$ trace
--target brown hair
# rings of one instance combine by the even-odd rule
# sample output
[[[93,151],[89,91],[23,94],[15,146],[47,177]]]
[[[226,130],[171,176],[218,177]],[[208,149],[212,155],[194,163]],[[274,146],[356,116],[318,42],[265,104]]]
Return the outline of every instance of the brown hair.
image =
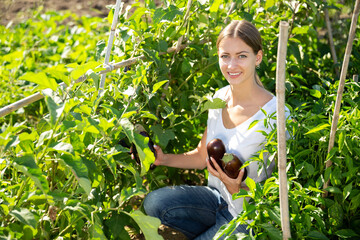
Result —
[[[261,50],[262,50],[262,39],[260,34],[257,28],[251,23],[245,20],[234,20],[224,28],[219,35],[216,44],[217,48],[219,49],[220,42],[225,38],[228,37],[236,38],[237,37],[244,41],[247,45],[251,47],[255,55],[256,54]],[[255,72],[255,79],[257,84],[261,86],[263,86],[257,74]]]

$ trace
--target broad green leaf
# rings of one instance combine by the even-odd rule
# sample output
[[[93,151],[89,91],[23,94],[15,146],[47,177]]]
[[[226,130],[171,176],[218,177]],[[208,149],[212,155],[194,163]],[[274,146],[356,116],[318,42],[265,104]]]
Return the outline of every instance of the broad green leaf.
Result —
[[[29,209],[21,208],[17,208],[9,212],[9,214],[25,225],[28,225],[35,229],[36,229],[37,221],[33,213],[28,210]]]
[[[60,142],[56,142],[56,143],[51,144],[49,147],[50,150],[54,150],[60,153],[68,153],[72,154],[74,153],[73,146],[69,143]]]
[[[81,65],[76,66],[76,68],[71,72],[70,77],[75,80],[79,79],[81,76],[85,75],[87,71],[91,69],[94,69],[102,64],[99,63],[94,61],[90,61],[86,63]]]
[[[282,240],[282,232],[278,229],[273,226],[273,225],[265,223],[261,224],[261,227],[263,227],[268,235],[269,235],[269,239],[276,240]]]
[[[322,95],[320,91],[316,89],[310,89],[310,95],[311,95],[317,98],[321,98]]]
[[[127,187],[129,188],[124,188],[121,190],[120,199],[119,198],[120,204],[122,204],[126,201],[135,196],[138,196],[146,194],[147,192],[146,190],[142,188],[132,187]]]
[[[330,186],[325,189],[325,190],[329,192],[334,193],[342,194],[342,192],[339,188],[331,186]]]
[[[103,231],[103,228],[102,219],[99,218],[98,214],[94,213],[96,214],[92,214],[94,219],[93,223],[91,227],[91,239],[98,240],[103,240],[107,239]]]
[[[60,156],[61,159],[63,159],[65,164],[71,169],[78,181],[80,185],[83,189],[87,195],[89,195],[91,190],[91,183],[88,177],[88,170],[86,165],[79,156],[74,156],[70,154],[66,153],[65,153]]]
[[[44,72],[36,73],[28,72],[19,78],[21,80],[26,80],[32,82],[37,83],[41,89],[44,89],[49,88],[56,92],[58,85],[54,79],[52,78],[48,78],[46,74]]]
[[[308,238],[313,239],[328,240],[328,239],[323,233],[316,231],[311,231],[307,236]]]
[[[232,195],[233,200],[234,200],[241,197],[250,197],[249,193],[247,193],[249,192],[243,189],[239,189],[241,190],[237,193],[233,194],[233,197]]]
[[[310,134],[313,133],[320,131],[324,129],[326,129],[331,125],[329,124],[322,124],[310,130],[306,133],[304,135]]]
[[[159,119],[153,114],[149,112],[143,111],[141,113],[141,117],[143,118],[147,118],[152,119],[156,121]]]
[[[155,162],[155,157],[153,152],[152,152],[148,146],[149,138],[143,136],[137,133],[135,133],[135,128],[133,124],[126,118],[122,118],[120,122],[121,125],[125,133],[130,141],[135,144],[137,151],[139,157],[141,162],[141,176],[145,175],[145,173],[149,170],[151,163]]]
[[[66,72],[67,74],[68,72],[64,64],[59,64],[59,65],[48,67],[45,71],[50,74],[57,79],[61,80],[62,81],[68,86],[70,86],[70,80],[68,76],[66,76]]]
[[[50,115],[50,123],[53,127],[54,126],[59,118],[63,112],[65,105],[66,104],[59,104],[61,105],[56,104],[54,100],[50,97],[49,96],[45,96],[45,101],[49,111]]]
[[[256,184],[254,180],[249,177],[248,176],[245,180],[246,185],[248,186],[250,191],[254,194],[255,194],[256,186]]]
[[[45,177],[45,175],[37,165],[32,154],[26,154],[26,155],[14,159],[15,167],[33,180],[35,184],[40,190],[46,194],[49,190],[49,185],[47,180]]]
[[[336,231],[335,234],[336,235],[342,238],[346,238],[359,237],[360,235],[359,235],[351,229],[343,229]]]
[[[159,219],[154,217],[148,216],[144,214],[139,210],[135,210],[135,211],[131,213],[126,213],[129,215],[133,218],[140,228],[145,236],[145,239],[158,240],[163,240],[162,236],[158,234],[158,229],[161,223]]]
[[[105,220],[105,224],[110,230],[114,238],[115,239],[130,240],[130,238],[129,233],[125,230],[125,226],[129,225],[129,221],[131,218],[127,215],[121,212],[118,214],[114,212],[113,212],[110,217],[110,219]]]
[[[267,10],[269,8],[274,6],[276,2],[276,0],[269,0],[265,1],[265,9]]]
[[[222,1],[220,0],[214,0],[210,8],[210,12],[218,12],[219,8],[220,5]]]
[[[114,176],[115,178],[116,176],[116,163],[113,157],[109,155],[105,156],[102,156],[102,158],[110,170],[111,172]]]
[[[87,73],[87,75],[91,77],[93,79],[96,90],[99,90],[100,76],[93,71],[91,70],[90,69]]]
[[[278,225],[281,226],[281,222],[280,209],[278,206],[274,206],[273,208],[267,208],[268,213],[270,218]]]
[[[202,112],[206,111],[210,109],[220,109],[225,107],[226,106],[226,102],[219,98],[214,98],[214,99],[206,101],[203,105],[201,109]]]
[[[153,131],[155,136],[154,137],[153,141],[160,146],[164,148],[165,147],[167,146],[169,141],[175,139],[175,135],[173,130],[169,129],[163,129],[161,125],[157,124],[159,125],[154,125],[151,127],[151,131]]]
[[[87,204],[82,203],[78,200],[71,199],[66,202],[66,207],[65,205],[64,210],[68,210],[75,211],[79,213],[85,217],[88,221],[90,221],[92,220],[93,210],[91,206]],[[72,217],[76,217],[76,215],[75,215]]]
[[[153,89],[152,93],[158,92],[156,91],[162,86],[170,80],[165,80],[163,81],[158,82],[153,85]]]
[[[41,134],[36,145],[36,149],[37,148],[43,145],[45,140],[51,139],[50,138],[53,132],[52,128],[51,130],[47,131],[46,131],[42,133]]]

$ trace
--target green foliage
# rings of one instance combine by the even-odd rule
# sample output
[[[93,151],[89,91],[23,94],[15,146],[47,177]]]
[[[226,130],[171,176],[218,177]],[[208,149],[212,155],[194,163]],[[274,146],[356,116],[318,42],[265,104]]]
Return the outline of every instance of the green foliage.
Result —
[[[0,106],[5,106],[41,90],[45,98],[1,119],[0,138],[0,237],[15,239],[52,239],[56,238],[109,239],[131,239],[131,232],[143,233],[147,239],[163,239],[156,231],[160,223],[157,219],[144,215],[141,211],[141,199],[147,192],[166,185],[190,183],[204,185],[204,171],[184,170],[161,167],[149,170],[154,157],[147,144],[150,139],[139,134],[137,128],[140,124],[150,134],[150,138],[166,152],[185,152],[197,146],[206,125],[207,109],[223,107],[223,102],[210,99],[215,90],[226,85],[217,66],[216,38],[228,19],[246,19],[258,26],[263,38],[264,58],[258,73],[266,88],[275,93],[275,72],[279,22],[286,19],[290,24],[287,64],[287,100],[293,116],[287,125],[291,137],[288,142],[288,158],[289,200],[292,238],[297,239],[319,239],[358,238],[360,218],[359,211],[360,197],[359,168],[359,84],[347,79],[335,146],[331,152],[327,153],[328,139],[338,84],[336,73],[324,31],[323,10],[328,7],[331,16],[342,29],[349,29],[349,19],[339,18],[340,10],[352,8],[351,1],[342,4],[335,2],[325,4],[322,0],[310,1],[234,1],[236,11],[229,12],[232,1],[193,1],[190,7],[183,1],[164,1],[164,6],[156,6],[154,1],[148,0],[143,4],[137,2],[122,11],[117,28],[111,60],[117,62],[143,55],[144,59],[129,67],[107,74],[105,89],[99,94],[99,74],[113,10],[107,19],[79,17],[70,13],[34,12],[34,18],[9,28],[0,25]],[[228,235],[227,239],[281,239],[281,227],[277,170],[273,175],[263,183],[256,183],[248,179],[249,191],[240,190],[233,198],[247,197],[250,201],[244,201],[244,212],[219,231],[217,237]],[[271,159],[276,158],[276,128],[267,137],[265,148],[250,160],[260,162],[260,170],[265,167],[264,156],[269,154]],[[359,74],[360,44],[355,40],[348,75]],[[338,57],[343,55],[347,39],[344,31],[333,29]],[[237,224],[248,222],[251,234],[232,234]],[[129,155],[131,144],[136,148],[140,159],[139,165]],[[330,180],[329,197],[322,198],[322,189],[326,180]],[[166,53],[168,48],[187,43],[186,49]],[[333,164],[329,169],[324,168],[326,160],[331,160]],[[85,74],[86,81],[79,83],[74,81]],[[58,87],[64,82],[68,87]]]

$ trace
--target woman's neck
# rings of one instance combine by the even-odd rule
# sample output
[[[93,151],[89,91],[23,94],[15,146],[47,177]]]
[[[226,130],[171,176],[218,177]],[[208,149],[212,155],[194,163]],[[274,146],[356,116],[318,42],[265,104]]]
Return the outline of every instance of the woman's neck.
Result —
[[[230,88],[228,94],[227,93],[228,97],[227,103],[228,101],[228,107],[233,107],[238,105],[243,106],[247,106],[257,104],[255,105],[261,104],[265,101],[269,101],[272,97],[271,93],[270,93],[265,89],[257,84],[254,81],[249,84],[250,83],[244,83],[240,85],[230,85]]]

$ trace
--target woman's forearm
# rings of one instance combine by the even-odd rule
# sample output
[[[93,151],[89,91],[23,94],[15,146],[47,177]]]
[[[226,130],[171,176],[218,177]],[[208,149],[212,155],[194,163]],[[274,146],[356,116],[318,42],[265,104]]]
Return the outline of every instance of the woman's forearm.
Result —
[[[206,166],[206,160],[195,148],[195,150],[181,154],[165,154],[162,163],[162,165],[179,168],[188,169],[204,169]]]

